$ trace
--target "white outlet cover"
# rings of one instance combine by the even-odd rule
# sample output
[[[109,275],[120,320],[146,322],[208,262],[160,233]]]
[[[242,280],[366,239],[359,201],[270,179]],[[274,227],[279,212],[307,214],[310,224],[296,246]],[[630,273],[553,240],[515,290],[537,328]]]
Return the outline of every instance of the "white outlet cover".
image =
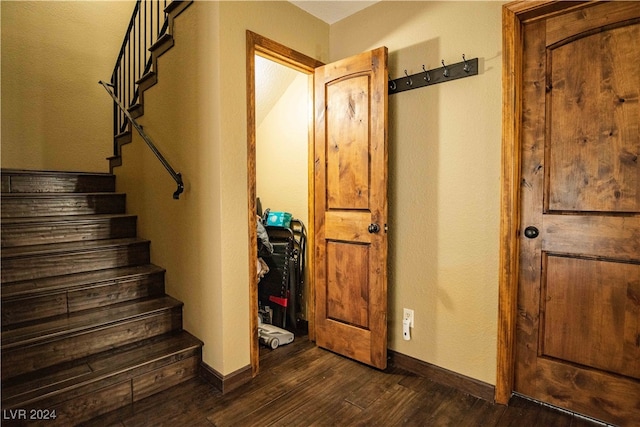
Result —
[[[408,318],[410,322],[410,327],[413,328],[414,326],[414,310],[405,308],[403,310],[403,320]]]

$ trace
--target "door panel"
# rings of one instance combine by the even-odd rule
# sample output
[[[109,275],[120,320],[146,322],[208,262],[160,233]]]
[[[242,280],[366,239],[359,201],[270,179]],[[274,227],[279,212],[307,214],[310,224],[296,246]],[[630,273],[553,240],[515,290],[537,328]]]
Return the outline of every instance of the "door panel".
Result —
[[[580,10],[525,24],[523,60],[521,222],[515,378],[515,391],[539,400],[616,424],[629,425],[640,418],[640,223],[640,106],[640,68],[635,66],[640,55],[640,3],[612,2],[587,5]],[[540,235],[526,233],[526,227],[536,227]]]
[[[549,210],[568,211],[640,212],[640,175],[638,171],[638,130],[640,123],[640,108],[638,97],[640,79],[637,68],[640,34],[640,25],[635,24],[597,33],[555,48],[550,48],[547,67],[550,71],[548,99],[549,113],[548,131],[549,151]],[[600,58],[593,58],[593,52],[603,52]]]
[[[348,244],[336,241],[327,241],[327,248],[327,318],[340,322],[347,323],[362,328],[367,328],[369,324],[368,314],[369,298],[368,266],[369,252],[369,246]],[[344,286],[344,283],[354,284],[351,286]]]
[[[316,294],[316,342],[320,346],[379,368],[386,368],[387,338],[387,238],[386,234],[387,202],[387,52],[385,47],[317,68],[315,87],[316,102],[315,189],[316,268],[315,272]],[[377,230],[368,231],[370,224],[376,224]]]
[[[368,74],[351,76],[326,85],[327,99],[332,103],[327,109],[326,136],[327,186],[327,206],[328,210],[345,209],[369,210],[369,145],[361,142],[368,141],[369,128],[369,90],[370,84]]]
[[[539,351],[540,355],[563,360],[617,374],[640,378],[640,349],[637,342],[640,332],[640,313],[636,299],[640,294],[640,265],[592,259],[584,259],[546,254],[544,261],[546,274],[544,282],[551,285],[544,290],[541,300],[543,304],[544,324]]]

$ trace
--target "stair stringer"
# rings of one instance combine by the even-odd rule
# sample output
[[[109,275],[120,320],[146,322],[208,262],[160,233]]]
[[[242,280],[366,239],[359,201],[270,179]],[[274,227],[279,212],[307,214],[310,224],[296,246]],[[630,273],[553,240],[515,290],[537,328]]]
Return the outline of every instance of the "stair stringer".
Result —
[[[135,119],[144,115],[144,95],[145,91],[154,86],[158,81],[158,59],[175,45],[173,36],[175,19],[194,2],[191,0],[174,0],[166,7],[165,12],[167,13],[168,25],[166,33],[159,38],[150,48],[152,65],[149,72],[136,82],[138,86],[138,99],[137,103],[129,108],[129,111]],[[109,163],[110,173],[113,173],[114,168],[122,165],[122,146],[132,142],[132,126],[130,122],[124,131],[114,136],[114,145],[115,149],[114,156],[108,157]]]

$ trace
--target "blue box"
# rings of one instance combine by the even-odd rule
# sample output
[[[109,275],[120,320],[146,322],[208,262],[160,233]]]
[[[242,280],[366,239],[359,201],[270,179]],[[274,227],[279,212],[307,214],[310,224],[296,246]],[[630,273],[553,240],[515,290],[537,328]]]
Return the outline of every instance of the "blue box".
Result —
[[[267,219],[267,226],[275,226],[289,228],[292,217],[292,214],[285,212],[269,212]]]

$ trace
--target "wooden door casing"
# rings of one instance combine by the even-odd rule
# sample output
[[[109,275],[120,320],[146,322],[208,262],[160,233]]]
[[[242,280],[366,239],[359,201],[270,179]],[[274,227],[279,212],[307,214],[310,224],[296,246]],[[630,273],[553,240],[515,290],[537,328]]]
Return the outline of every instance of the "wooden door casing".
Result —
[[[316,113],[315,170],[315,229],[316,339],[319,346],[379,368],[385,368],[387,357],[387,242],[386,230],[387,214],[387,80],[387,51],[384,47],[317,68],[315,78]],[[368,232],[369,224],[376,224],[379,230],[375,232]]]
[[[532,239],[520,234],[515,376],[514,390],[536,399],[609,422],[627,425],[640,418],[640,225],[639,107],[640,71],[635,65],[640,54],[640,5],[631,1],[589,5],[568,13],[528,23],[524,26],[521,174],[521,207],[520,230],[533,226],[540,230],[540,236]]]
[[[247,175],[249,254],[249,284],[250,341],[251,376],[256,376],[259,371],[259,350],[257,313],[258,309],[258,291],[257,286],[258,280],[255,262],[258,256],[257,244],[256,213],[256,125],[255,113],[256,109],[255,88],[255,56],[259,55],[301,72],[309,75],[309,99],[313,99],[313,74],[316,68],[324,64],[319,61],[251,31],[246,30],[247,118]],[[313,118],[310,114],[308,126],[309,130],[309,216],[310,224],[307,224],[308,238],[308,251],[311,260],[313,250],[314,229],[312,220],[313,216],[313,181],[312,177],[313,129]],[[307,267],[311,279],[308,285],[309,293],[309,299],[313,301],[313,263],[309,263]],[[312,340],[314,336],[313,311],[313,305],[307,307],[309,311],[309,336]]]

